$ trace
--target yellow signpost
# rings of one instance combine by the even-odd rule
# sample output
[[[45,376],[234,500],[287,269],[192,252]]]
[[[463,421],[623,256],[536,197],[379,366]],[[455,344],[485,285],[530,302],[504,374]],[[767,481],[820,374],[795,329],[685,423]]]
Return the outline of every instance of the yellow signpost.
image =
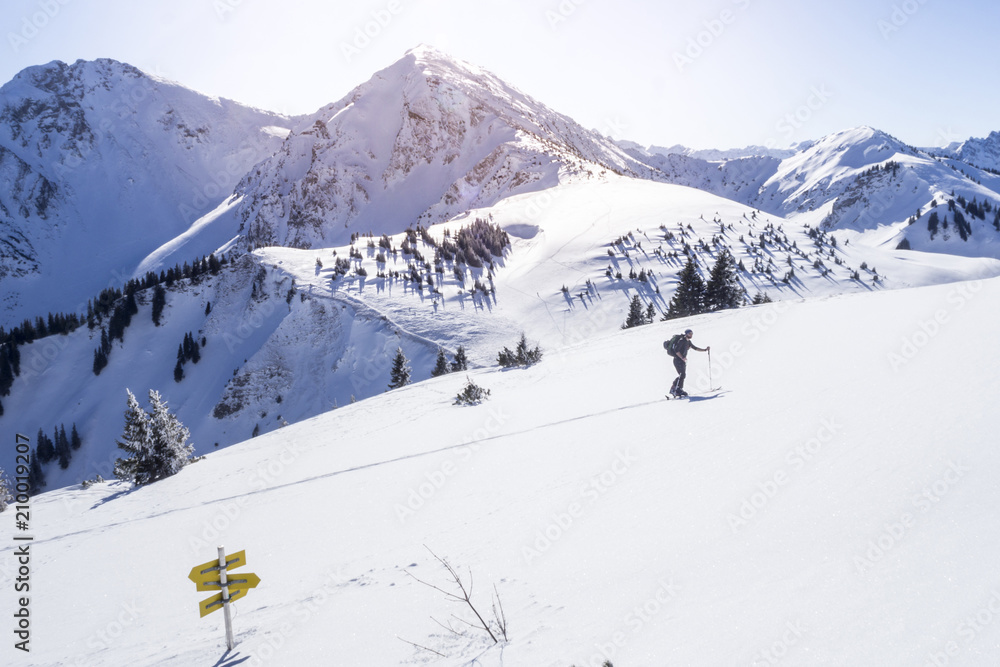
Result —
[[[229,573],[229,570],[247,565],[245,550],[226,556],[224,546],[219,546],[217,559],[196,566],[189,572],[189,579],[196,583],[196,591],[219,591],[218,594],[202,601],[199,605],[201,618],[219,609],[224,609],[228,648],[232,650],[234,645],[229,604],[246,595],[249,589],[257,586],[261,580],[255,573]]]

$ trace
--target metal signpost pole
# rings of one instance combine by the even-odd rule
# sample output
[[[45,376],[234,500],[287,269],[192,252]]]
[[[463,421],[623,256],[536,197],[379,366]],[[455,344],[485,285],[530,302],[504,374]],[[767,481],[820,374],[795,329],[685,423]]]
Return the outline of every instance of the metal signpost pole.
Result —
[[[229,650],[234,649],[234,642],[231,617],[229,588],[227,584],[226,557],[224,546],[219,546],[218,549],[220,582],[221,586],[225,621],[227,645]]]

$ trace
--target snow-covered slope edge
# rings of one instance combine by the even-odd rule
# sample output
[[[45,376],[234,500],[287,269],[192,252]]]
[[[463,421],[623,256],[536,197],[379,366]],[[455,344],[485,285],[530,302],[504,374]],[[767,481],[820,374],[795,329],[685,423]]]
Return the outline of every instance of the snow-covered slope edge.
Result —
[[[788,662],[815,664],[922,664],[944,654],[954,664],[987,664],[1000,657],[1000,626],[975,620],[994,604],[999,538],[991,510],[1000,500],[994,402],[1000,383],[992,373],[972,371],[949,385],[947,405],[926,380],[951,377],[955,368],[990,369],[1000,362],[992,337],[1000,282],[993,280],[760,307],[595,337],[523,371],[474,370],[468,376],[493,391],[489,402],[469,409],[450,404],[466,377],[445,376],[333,412],[211,455],[164,482],[130,492],[116,484],[52,492],[31,501],[31,654],[20,654],[5,641],[2,659],[22,665],[186,665],[219,661],[225,651],[220,615],[198,618],[199,594],[185,577],[192,566],[212,558],[217,544],[247,552],[248,567],[262,583],[235,607],[236,650],[224,660],[266,664],[532,664],[748,664],[779,655]],[[501,649],[455,621],[462,638],[434,623],[462,610],[406,573],[445,587],[449,582],[424,546],[475,577],[474,597],[485,609],[494,584],[510,626],[510,642]],[[693,326],[698,344],[712,344],[713,380],[725,389],[707,393],[706,356],[692,358],[689,385],[703,395],[677,403],[661,399],[671,373],[659,343],[670,331]],[[0,561],[7,591],[16,575],[12,522],[0,521]],[[14,595],[4,595],[0,615],[13,618]]]

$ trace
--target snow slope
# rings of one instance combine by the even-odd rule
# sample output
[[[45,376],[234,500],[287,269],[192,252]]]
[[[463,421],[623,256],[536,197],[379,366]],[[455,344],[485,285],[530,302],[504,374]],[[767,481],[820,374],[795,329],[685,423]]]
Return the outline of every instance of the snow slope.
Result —
[[[169,291],[161,327],[151,323],[151,295],[146,293],[123,343],[115,343],[108,367],[97,377],[90,371],[101,330],[83,327],[67,336],[53,336],[21,347],[22,376],[16,379],[0,420],[4,433],[25,432],[34,439],[38,431],[76,424],[84,442],[65,471],[54,464],[45,467],[49,489],[111,474],[127,388],[142,397],[150,387],[159,390],[190,431],[199,455],[284,426],[384,392],[388,384],[391,359],[397,347],[404,349],[416,380],[428,379],[439,347],[451,356],[463,345],[473,366],[494,366],[499,349],[514,346],[521,333],[548,349],[565,347],[593,335],[618,331],[636,294],[659,315],[666,311],[688,246],[705,278],[722,248],[727,247],[746,268],[739,276],[750,297],[762,292],[779,301],[927,285],[1000,275],[1000,262],[930,253],[888,251],[848,242],[816,241],[802,227],[695,189],[611,175],[518,196],[427,230],[438,241],[477,218],[490,219],[508,233],[512,246],[491,270],[464,267],[459,281],[452,262],[442,262],[442,273],[426,268],[412,255],[384,251],[385,265],[378,263],[378,238],[357,240],[349,274],[331,281],[336,260],[349,258],[351,247],[309,249],[265,248],[244,256],[218,276],[182,282]],[[199,364],[185,364],[183,381],[173,381],[177,347],[189,331],[203,344]],[[405,280],[412,264],[424,279],[433,274],[434,288]],[[413,247],[432,263],[434,249],[421,241]],[[396,233],[390,241],[399,250],[406,236]],[[0,466],[10,469],[14,454],[9,451]]]
[[[476,369],[467,375],[493,394],[476,408],[451,405],[467,376],[445,376],[366,400],[210,455],[172,478],[134,491],[116,483],[62,489],[31,499],[30,562],[31,653],[14,652],[10,636],[0,649],[5,665],[347,664],[352,665],[601,665],[686,664],[984,665],[1000,659],[996,563],[1000,542],[992,510],[1000,500],[995,401],[1000,382],[989,370],[1000,362],[993,340],[1000,280],[989,280],[768,305],[588,337],[571,346],[547,348],[542,363],[525,370]],[[261,585],[235,605],[236,651],[226,655],[220,614],[200,619],[195,605],[204,597],[185,576],[194,565],[213,558],[217,544],[248,553],[246,570],[260,575]],[[474,579],[473,599],[487,615],[494,585],[509,624],[509,641],[499,647],[452,617],[472,618],[465,609],[407,575],[448,589],[449,581],[428,548]],[[709,391],[707,356],[692,352],[688,402],[661,398],[672,374],[660,343],[670,332],[691,326],[698,344],[712,346],[712,383],[723,389]],[[7,512],[0,523],[1,615],[13,626],[14,522]]]

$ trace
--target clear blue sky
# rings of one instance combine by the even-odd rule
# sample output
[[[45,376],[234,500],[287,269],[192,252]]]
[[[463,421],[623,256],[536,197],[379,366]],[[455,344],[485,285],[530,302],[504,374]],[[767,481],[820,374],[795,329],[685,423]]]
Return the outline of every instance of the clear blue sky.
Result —
[[[1,7],[0,81],[7,81],[22,68],[55,60],[115,58],[206,93],[285,113],[307,113],[341,97],[417,44],[425,43],[490,70],[547,105],[605,133],[646,144],[720,148],[769,143],[780,146],[859,125],[872,125],[915,145],[932,146],[1000,130],[999,50],[1000,4],[992,0],[805,0],[612,1],[608,0],[369,0],[348,2],[313,0],[5,0]]]

